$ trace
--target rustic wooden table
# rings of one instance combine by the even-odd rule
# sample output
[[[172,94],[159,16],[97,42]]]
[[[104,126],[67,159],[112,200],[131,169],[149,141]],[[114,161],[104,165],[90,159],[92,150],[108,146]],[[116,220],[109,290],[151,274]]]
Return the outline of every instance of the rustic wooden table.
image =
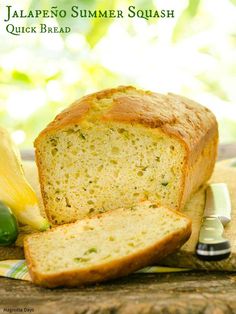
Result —
[[[122,279],[99,285],[87,287],[82,287],[74,289],[44,289],[23,281],[0,278],[0,313],[24,313],[73,314],[102,314],[117,313],[121,314],[176,313],[192,313],[221,314],[236,313],[236,273],[224,272],[202,272],[191,271],[189,272],[163,274],[134,274]],[[230,158],[236,156],[236,144],[221,145],[219,152],[219,159]]]

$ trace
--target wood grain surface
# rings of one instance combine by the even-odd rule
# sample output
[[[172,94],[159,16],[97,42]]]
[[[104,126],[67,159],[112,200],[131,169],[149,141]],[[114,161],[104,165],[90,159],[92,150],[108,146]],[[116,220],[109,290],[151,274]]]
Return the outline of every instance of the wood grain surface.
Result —
[[[188,267],[192,269],[221,270],[236,271],[236,158],[223,161],[218,162],[216,166],[213,174],[210,180],[210,183],[221,183],[223,182],[227,184],[230,194],[232,210],[231,215],[231,222],[225,226],[224,235],[230,242],[231,246],[231,253],[230,257],[221,261],[213,262],[205,262],[198,259],[195,253],[195,249],[198,239],[205,203],[205,192],[206,186],[204,186],[193,195],[182,212],[192,219],[192,233],[190,238],[182,248],[178,252],[167,257],[162,263],[163,265],[179,267]]]
[[[195,313],[216,314],[229,314],[236,313],[236,276],[230,273],[224,273],[191,272],[187,273],[157,274],[133,274],[128,277],[108,283],[95,286],[72,289],[57,289],[51,290],[38,287],[30,283],[17,280],[3,279],[0,280],[0,312],[9,309],[19,309],[25,312],[51,314],[155,314],[159,313],[166,314],[191,314]]]
[[[173,313],[180,314],[184,313],[227,314],[231,314],[236,313],[236,273],[231,272],[199,271],[189,271],[191,272],[163,274],[134,274],[122,279],[100,285],[70,289],[44,289],[23,281],[0,278],[0,313],[14,312],[33,313],[38,313],[93,314],[152,314],[161,313],[166,314]],[[220,159],[229,158],[236,156],[236,144],[226,146],[221,146],[219,155]]]

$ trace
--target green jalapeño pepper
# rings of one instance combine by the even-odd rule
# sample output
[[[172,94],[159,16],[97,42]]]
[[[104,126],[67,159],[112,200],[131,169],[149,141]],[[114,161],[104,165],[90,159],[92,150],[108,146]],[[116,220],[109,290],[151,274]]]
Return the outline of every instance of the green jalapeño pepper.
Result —
[[[1,202],[0,203],[0,246],[7,246],[12,244],[16,241],[18,234],[18,226],[17,221],[15,217],[9,208]]]

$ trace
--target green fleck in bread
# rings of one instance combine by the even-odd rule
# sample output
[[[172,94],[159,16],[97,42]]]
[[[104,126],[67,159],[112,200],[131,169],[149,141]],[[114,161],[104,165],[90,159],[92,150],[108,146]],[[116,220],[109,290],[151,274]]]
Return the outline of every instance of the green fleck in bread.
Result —
[[[99,282],[123,276],[156,262],[168,254],[176,250],[189,238],[191,231],[191,224],[190,220],[180,213],[152,204],[148,201],[127,209],[119,209],[82,220],[77,221],[76,223],[59,226],[47,232],[30,235],[25,239],[24,244],[25,255],[31,276],[34,283],[48,287],[65,286],[73,286]]]
[[[132,87],[120,87],[116,89],[106,90],[84,97],[76,102],[56,117],[38,137],[35,142],[36,156],[43,199],[48,218],[55,224],[61,224],[75,221],[88,215],[122,207],[130,207],[142,201],[147,200],[178,210],[182,208],[189,197],[199,186],[209,178],[213,170],[216,157],[218,138],[217,122],[213,114],[206,108],[186,98],[171,94],[165,95],[139,90]]]

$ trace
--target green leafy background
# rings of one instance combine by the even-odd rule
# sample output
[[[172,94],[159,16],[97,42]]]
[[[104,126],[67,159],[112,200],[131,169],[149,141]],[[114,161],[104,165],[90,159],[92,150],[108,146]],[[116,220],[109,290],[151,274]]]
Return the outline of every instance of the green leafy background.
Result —
[[[209,107],[216,115],[219,122],[221,142],[236,141],[236,2],[232,0],[193,0],[173,1],[120,0],[109,1],[99,0],[49,1],[23,0],[18,2],[6,1],[1,5],[0,46],[0,123],[11,131],[16,142],[23,148],[30,148],[35,137],[55,115],[76,99],[88,93],[115,86],[129,84],[159,92],[175,92],[194,99]],[[49,10],[52,6],[69,11],[73,4],[89,10],[122,9],[125,13],[130,4],[138,9],[175,9],[175,19],[151,19],[147,20],[138,18],[108,19],[92,19],[72,18],[68,15],[65,19],[15,19],[11,22],[19,26],[35,26],[41,23],[61,27],[70,26],[73,32],[67,34],[23,34],[19,36],[10,35],[5,31],[6,23],[2,22],[6,15],[5,5],[11,5],[15,8],[29,10],[44,8]]]

